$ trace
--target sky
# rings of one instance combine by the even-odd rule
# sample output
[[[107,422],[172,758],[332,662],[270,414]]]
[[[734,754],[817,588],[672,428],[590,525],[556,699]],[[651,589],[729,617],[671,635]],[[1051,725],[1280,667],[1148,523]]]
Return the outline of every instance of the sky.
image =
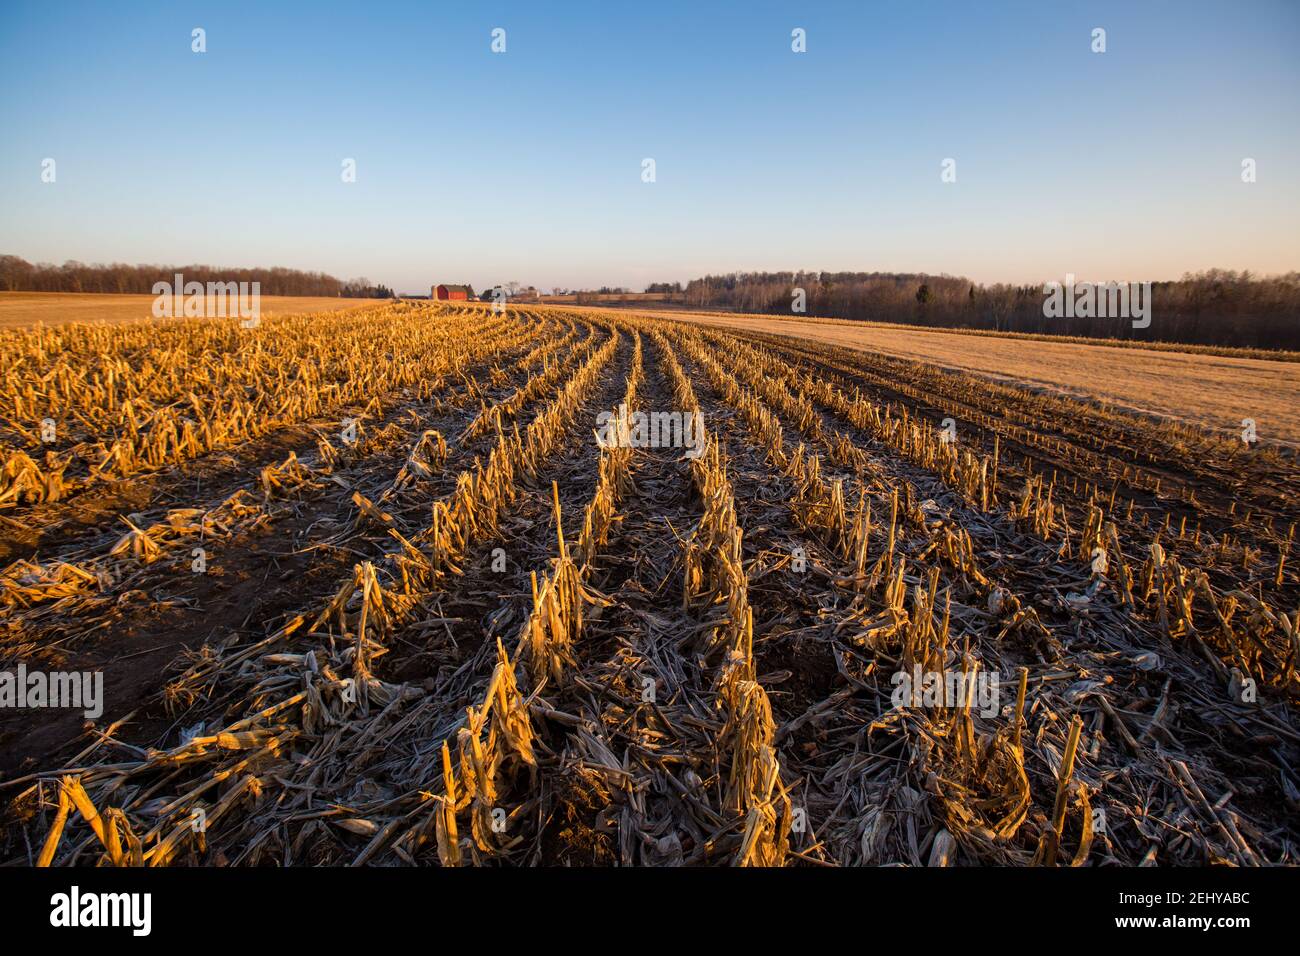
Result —
[[[35,261],[291,266],[418,292],[437,282],[631,288],[736,270],[907,271],[964,275],[981,282],[1166,279],[1213,266],[1272,274],[1300,267],[1300,1],[947,3],[910,0],[841,3],[673,2],[28,3],[3,0],[0,20],[0,251]],[[206,53],[192,52],[194,28],[205,30]],[[807,52],[792,51],[794,29],[805,30]],[[1242,160],[1255,160],[1255,182],[1242,182]],[[1105,53],[1092,52],[1094,29],[1105,29]],[[55,159],[55,182],[42,182],[43,160]],[[491,50],[496,28],[505,30],[505,52]],[[346,159],[355,160],[356,182],[342,181]],[[643,159],[654,159],[654,182],[643,181]],[[955,160],[955,182],[942,181],[946,159]]]

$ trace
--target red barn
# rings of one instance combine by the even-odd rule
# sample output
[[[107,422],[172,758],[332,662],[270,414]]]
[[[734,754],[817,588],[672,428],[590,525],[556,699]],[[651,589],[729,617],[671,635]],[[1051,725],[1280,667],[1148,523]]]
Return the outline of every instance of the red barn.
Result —
[[[467,300],[473,297],[472,287],[466,285],[454,285],[438,284],[433,287],[432,298],[439,300]]]

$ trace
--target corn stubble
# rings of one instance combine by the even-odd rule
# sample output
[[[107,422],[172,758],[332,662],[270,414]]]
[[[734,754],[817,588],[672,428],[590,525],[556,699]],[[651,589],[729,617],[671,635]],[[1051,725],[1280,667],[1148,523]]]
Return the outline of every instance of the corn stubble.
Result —
[[[8,849],[14,861],[42,865],[827,865],[1293,864],[1297,789],[1300,623],[1287,515],[1190,531],[1150,497],[1148,474],[1130,463],[1102,488],[1096,447],[1034,418],[1035,399],[999,412],[973,385],[959,393],[972,436],[955,442],[929,411],[940,385],[924,371],[886,391],[869,361],[859,369],[833,350],[638,316],[400,303],[357,312],[271,319],[256,331],[217,321],[3,333],[0,348],[14,373],[0,392],[0,515],[13,522],[58,516],[88,497],[138,482],[166,482],[291,426],[311,426],[312,441],[256,464],[191,506],[125,509],[112,531],[14,559],[0,574],[7,659],[23,659],[58,626],[101,644],[144,614],[126,596],[166,593],[198,548],[229,561],[287,522],[300,521],[327,547],[360,556],[344,574],[274,618],[251,617],[224,638],[184,651],[150,697],[106,714],[110,722],[6,784]],[[996,675],[1001,695],[992,709],[976,699],[894,702],[895,674],[950,674],[966,687]],[[694,449],[632,447],[632,413],[671,410],[701,415]],[[160,715],[182,735],[148,739],[142,715]],[[612,442],[591,440],[597,412],[612,411]]]

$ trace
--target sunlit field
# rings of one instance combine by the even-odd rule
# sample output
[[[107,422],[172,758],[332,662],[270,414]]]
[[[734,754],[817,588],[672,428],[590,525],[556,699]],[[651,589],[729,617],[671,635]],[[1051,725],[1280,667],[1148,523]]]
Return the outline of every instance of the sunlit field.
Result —
[[[115,323],[145,321],[153,318],[153,307],[157,297],[150,295],[8,292],[0,292],[0,329],[15,328],[29,328],[38,324],[53,326],[71,323]],[[261,300],[263,312],[284,314],[317,311],[322,312],[361,307],[368,304],[365,299],[326,297],[263,296]]]
[[[1104,865],[1291,862],[1300,835],[1277,759],[1297,760],[1296,461],[1265,429],[1253,444],[1201,414],[1143,414],[1179,388],[1200,396],[1206,368],[1253,368],[1251,360],[1155,351],[1132,368],[1160,364],[1160,391],[1106,407],[1090,400],[1140,392],[1109,373],[1109,349],[1074,345],[1091,369],[1029,341],[1019,366],[988,375],[999,340],[962,336],[963,355],[929,333],[785,337],[767,326],[560,307],[392,301],[332,312],[314,301],[246,328],[235,318],[52,326],[1,335],[0,592],[4,658],[41,672],[101,673],[101,691],[80,710],[0,710],[0,776],[6,780],[3,859],[45,865]],[[1258,385],[1253,408],[1284,408],[1295,378]],[[1089,382],[1049,381],[1042,368],[1066,369]]]

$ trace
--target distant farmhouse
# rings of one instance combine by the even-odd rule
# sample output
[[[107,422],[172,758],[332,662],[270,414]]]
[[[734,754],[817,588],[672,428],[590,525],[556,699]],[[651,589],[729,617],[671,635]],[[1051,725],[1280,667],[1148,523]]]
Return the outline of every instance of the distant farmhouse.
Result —
[[[438,300],[468,300],[474,297],[472,287],[468,285],[455,285],[439,284],[432,287],[432,298]]]

